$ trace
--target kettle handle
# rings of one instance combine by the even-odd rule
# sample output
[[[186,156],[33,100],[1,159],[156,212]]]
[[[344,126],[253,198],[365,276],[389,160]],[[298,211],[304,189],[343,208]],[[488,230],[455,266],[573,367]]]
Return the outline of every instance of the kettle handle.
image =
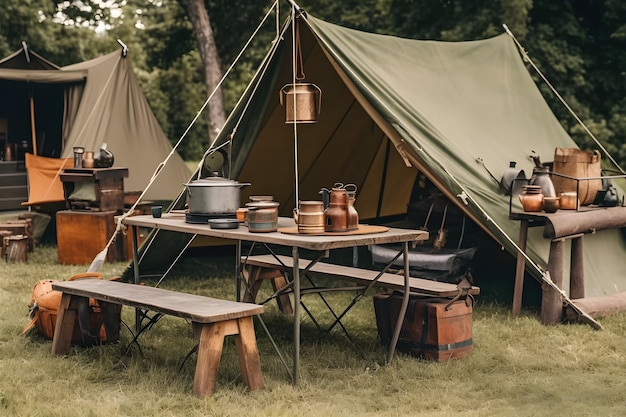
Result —
[[[355,184],[349,183],[351,184],[347,184],[343,187],[348,193],[349,194],[355,195],[357,191],[357,187],[356,184]]]

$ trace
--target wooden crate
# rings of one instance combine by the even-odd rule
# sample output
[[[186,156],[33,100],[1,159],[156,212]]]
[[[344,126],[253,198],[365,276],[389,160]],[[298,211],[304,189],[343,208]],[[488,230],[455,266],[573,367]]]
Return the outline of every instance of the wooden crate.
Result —
[[[59,263],[77,265],[90,264],[98,253],[105,248],[116,227],[114,217],[117,211],[78,211],[64,210],[56,213],[57,242],[58,258]],[[106,262],[115,262],[127,260],[125,248],[125,239],[120,234],[107,250]]]
[[[411,297],[401,330],[397,346],[399,351],[427,360],[444,361],[451,359],[459,359],[465,357],[473,351],[472,330],[472,305],[464,300],[453,301],[446,299],[440,299]],[[374,295],[374,305],[378,330],[381,342],[388,346],[391,340],[402,301],[402,295],[397,293],[392,295]]]

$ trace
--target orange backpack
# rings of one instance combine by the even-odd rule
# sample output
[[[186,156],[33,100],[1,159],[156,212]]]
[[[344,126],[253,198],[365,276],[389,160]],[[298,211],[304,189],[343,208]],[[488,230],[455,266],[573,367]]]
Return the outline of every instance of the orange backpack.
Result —
[[[59,281],[49,280],[40,280],[34,286],[30,303],[28,304],[30,311],[29,315],[31,319],[30,323],[25,327],[21,334],[24,334],[35,326],[46,338],[53,339],[58,312],[62,296],[61,292],[52,289],[52,284]],[[106,341],[106,334],[103,323],[101,310],[96,300],[90,298],[89,303],[89,335],[98,335],[99,340],[102,342]],[[72,337],[72,343],[77,344],[82,344],[84,343],[77,316],[74,326]],[[102,279],[102,274],[95,272],[88,272],[72,276],[68,281],[89,278]]]

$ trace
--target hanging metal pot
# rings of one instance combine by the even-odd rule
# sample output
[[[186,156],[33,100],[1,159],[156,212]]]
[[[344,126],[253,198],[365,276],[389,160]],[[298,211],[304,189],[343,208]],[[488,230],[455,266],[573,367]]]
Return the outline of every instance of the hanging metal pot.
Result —
[[[280,105],[285,105],[286,113],[286,123],[313,123],[317,122],[317,118],[321,110],[321,89],[313,83],[296,83],[294,84],[288,84],[283,87],[280,92]]]

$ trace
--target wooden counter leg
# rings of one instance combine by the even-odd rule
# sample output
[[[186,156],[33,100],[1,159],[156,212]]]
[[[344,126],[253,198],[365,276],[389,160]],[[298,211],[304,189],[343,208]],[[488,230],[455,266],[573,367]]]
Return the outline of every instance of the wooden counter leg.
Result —
[[[570,281],[570,299],[580,299],[585,297],[584,267],[583,254],[583,238],[581,237],[572,238],[571,245]]]
[[[73,330],[76,317],[76,311],[69,309],[72,300],[72,296],[68,294],[63,294],[59,307],[52,345],[52,354],[59,355],[64,355],[68,353],[70,349]]]
[[[525,266],[525,257],[523,253],[518,253],[517,258],[515,278],[513,299],[512,306],[512,317],[516,318],[520,315],[521,311],[522,298]],[[526,219],[520,222],[520,229],[518,245],[521,250],[525,252],[526,248],[527,235],[529,223]]]
[[[563,311],[563,302],[561,294],[546,282],[542,282],[542,289],[541,320],[543,324],[556,324],[561,322]],[[548,264],[548,270],[553,283],[559,288],[562,288],[563,276],[563,249],[564,243],[563,239],[556,239],[551,242]]]
[[[196,365],[193,388],[193,393],[199,397],[210,396],[214,391],[216,383],[218,369],[222,352],[225,333],[225,327],[224,322],[219,322],[215,323],[210,323],[201,325],[198,336],[199,340],[197,361]]]
[[[246,317],[238,319],[239,334],[235,335],[236,344],[240,367],[244,384],[252,391],[263,388],[262,373],[261,374],[260,362],[256,340],[252,319],[252,317]]]

